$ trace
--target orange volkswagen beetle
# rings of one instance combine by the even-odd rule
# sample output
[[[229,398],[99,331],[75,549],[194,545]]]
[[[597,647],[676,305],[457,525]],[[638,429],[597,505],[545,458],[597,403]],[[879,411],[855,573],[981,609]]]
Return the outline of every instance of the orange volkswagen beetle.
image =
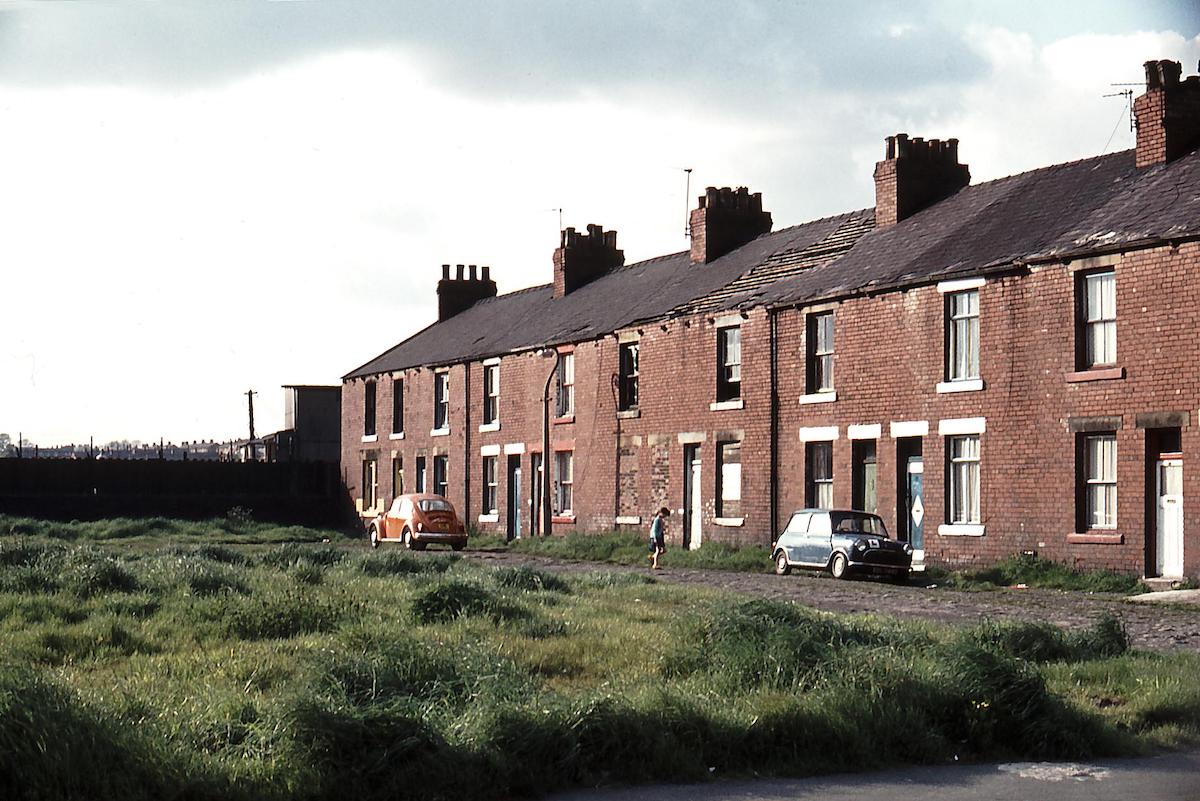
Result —
[[[452,504],[444,496],[424,493],[397,496],[388,510],[371,521],[368,526],[368,537],[373,548],[386,541],[403,542],[406,548],[422,550],[430,543],[446,544],[457,551],[465,547],[468,537],[465,526],[458,516]]]

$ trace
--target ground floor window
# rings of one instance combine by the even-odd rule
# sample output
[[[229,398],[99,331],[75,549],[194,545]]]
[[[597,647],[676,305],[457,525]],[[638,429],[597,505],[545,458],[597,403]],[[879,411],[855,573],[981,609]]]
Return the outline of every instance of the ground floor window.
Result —
[[[393,471],[393,497],[404,494],[404,479],[403,456],[395,456],[392,461]]]
[[[498,514],[497,468],[498,456],[484,456],[482,464],[482,504],[481,515],[494,515]]]
[[[573,463],[573,451],[559,451],[554,454],[554,485],[555,491],[554,495],[555,505],[554,513],[558,515],[572,515]]]
[[[716,498],[716,518],[739,517],[741,513],[741,442],[732,441],[730,442],[718,442],[717,455],[718,460]]]
[[[373,509],[376,504],[378,488],[377,459],[372,457],[363,460],[362,467],[362,478],[361,497],[363,510]]]
[[[877,513],[877,461],[875,440],[855,440],[852,447],[852,502],[855,509],[872,513]]]
[[[1117,463],[1116,438],[1114,432],[1085,435],[1083,439],[1085,522],[1087,529],[1116,528],[1117,493],[1116,489]]]
[[[442,455],[436,455],[433,459],[433,493],[446,497],[448,486],[448,456]]]
[[[949,523],[954,524],[980,524],[980,440],[979,435],[951,436],[948,441],[949,465]]]
[[[812,508],[828,509],[833,507],[833,485],[832,442],[811,442],[806,444],[806,505]]]
[[[426,492],[427,481],[426,470],[427,470],[426,457],[417,455],[415,468],[416,470],[416,493],[422,493]]]

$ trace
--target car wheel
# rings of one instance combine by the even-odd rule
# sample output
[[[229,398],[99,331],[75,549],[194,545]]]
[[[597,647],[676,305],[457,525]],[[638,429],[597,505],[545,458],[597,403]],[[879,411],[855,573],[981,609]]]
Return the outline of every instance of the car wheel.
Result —
[[[403,530],[402,535],[404,547],[411,550],[413,547],[412,534],[409,528],[405,527]]]
[[[791,570],[791,567],[787,560],[786,553],[782,550],[780,550],[776,558],[775,567],[775,572],[779,575],[784,576],[790,574]]]
[[[369,528],[368,537],[369,535],[370,545],[373,549],[378,547],[379,543],[379,535],[377,526],[373,524]]]
[[[465,545],[461,543],[456,543],[451,546],[453,551],[461,551],[464,549]]]
[[[846,557],[840,553],[835,553],[832,558],[830,564],[830,572],[835,579],[847,578],[847,569],[848,565]]]

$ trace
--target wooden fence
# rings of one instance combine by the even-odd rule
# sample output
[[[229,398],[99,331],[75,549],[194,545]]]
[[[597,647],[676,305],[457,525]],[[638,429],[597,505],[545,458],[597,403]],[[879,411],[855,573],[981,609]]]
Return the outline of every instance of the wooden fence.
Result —
[[[8,459],[0,459],[0,513],[59,520],[159,516],[192,519],[219,517],[238,507],[249,510],[254,520],[318,526],[338,526],[354,518],[353,510],[348,508],[337,465],[320,462],[277,463],[141,460],[67,459]]]

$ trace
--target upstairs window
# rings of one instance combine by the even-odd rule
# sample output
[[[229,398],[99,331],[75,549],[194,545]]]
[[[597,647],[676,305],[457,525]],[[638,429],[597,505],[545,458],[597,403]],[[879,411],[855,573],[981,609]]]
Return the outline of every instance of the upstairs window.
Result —
[[[946,334],[947,338],[946,355],[947,360],[946,379],[950,381],[972,380],[980,377],[979,362],[980,338],[979,319],[979,290],[960,291],[946,295]]]
[[[484,365],[483,378],[483,424],[488,425],[496,423],[498,419],[499,365]]]
[[[948,438],[949,497],[948,522],[952,524],[977,524],[981,523],[980,508],[980,439],[978,435],[956,436]]]
[[[404,432],[404,407],[403,380],[397,378],[393,383],[392,434],[399,434]]]
[[[832,312],[808,315],[807,328],[807,394],[834,391],[833,375],[834,363],[834,317]]]
[[[618,409],[622,411],[637,409],[639,404],[639,343],[623,343],[619,349],[619,366]]]
[[[573,479],[573,451],[559,451],[554,454],[555,471],[554,476],[554,498],[555,506],[554,511],[555,515],[568,516],[573,512],[572,501]]]
[[[717,402],[740,399],[741,369],[742,360],[740,326],[717,329]]]
[[[497,473],[498,457],[494,456],[484,456],[482,463],[482,484],[483,490],[481,515],[498,515]]]
[[[1079,287],[1080,313],[1080,326],[1079,335],[1082,340],[1080,351],[1081,362],[1080,367],[1084,369],[1095,367],[1112,366],[1116,364],[1116,304],[1115,271],[1109,270],[1082,275]]]
[[[434,430],[444,430],[449,428],[449,372],[437,372],[434,377]]]
[[[448,456],[444,455],[435,455],[433,458],[433,492],[444,497],[447,495],[448,485]]]
[[[1084,506],[1083,522],[1087,529],[1112,529],[1117,527],[1117,454],[1115,432],[1085,435],[1082,439],[1084,470],[1083,494]]]
[[[366,381],[364,387],[364,422],[363,435],[368,437],[376,435],[376,409],[377,385],[375,381]]]
[[[558,357],[558,362],[556,374],[556,416],[561,417],[569,416],[574,414],[574,353],[561,353]]]
[[[812,508],[830,509],[833,505],[833,483],[832,442],[811,442],[806,444],[806,505]]]

